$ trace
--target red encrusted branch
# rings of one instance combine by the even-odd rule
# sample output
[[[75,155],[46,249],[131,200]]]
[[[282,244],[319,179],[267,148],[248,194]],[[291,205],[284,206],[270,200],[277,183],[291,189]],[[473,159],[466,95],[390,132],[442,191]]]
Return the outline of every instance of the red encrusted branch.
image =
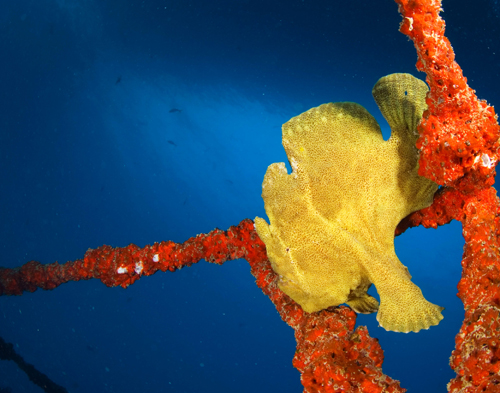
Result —
[[[409,228],[421,225],[427,228],[436,228],[439,226],[444,225],[454,220],[461,221],[464,215],[463,210],[462,210],[465,203],[464,195],[455,189],[447,188],[441,188],[436,193],[432,205],[409,215],[401,221],[396,229],[395,236],[399,235]]]
[[[87,251],[83,259],[61,265],[57,263],[42,265],[37,262],[30,262],[18,269],[0,269],[0,295],[19,295],[24,291],[34,291],[38,288],[52,289],[63,283],[83,279],[98,278],[109,287],[118,286],[127,287],[145,275],[151,275],[158,271],[174,271],[185,266],[190,266],[202,259],[219,264],[242,257],[248,261],[257,284],[275,305],[282,319],[295,330],[297,349],[293,364],[302,374],[302,381],[306,392],[352,391],[381,392],[404,392],[397,382],[382,373],[383,352],[377,340],[369,337],[366,328],[360,327],[354,330],[356,315],[349,307],[339,307],[312,314],[304,313],[299,305],[282,292],[277,285],[277,276],[272,269],[265,251],[265,244],[257,237],[252,220],[246,220],[226,231],[217,230],[191,238],[182,244],[163,242],[140,248],[134,245],[121,248],[106,246]]]
[[[253,258],[253,254],[259,251],[265,255],[262,244],[251,246],[258,238],[256,234],[247,230],[248,220],[244,220],[238,227],[232,227],[226,232],[216,229],[207,234],[201,234],[188,240],[182,244],[167,241],[146,246],[142,248],[132,244],[122,248],[115,248],[105,245],[93,250],[89,248],[83,259],[69,262],[62,265],[55,263],[43,265],[39,262],[31,261],[19,268],[11,269],[0,268],[0,295],[21,295],[23,291],[33,292],[38,288],[47,289],[53,289],[66,282],[84,280],[95,278],[99,279],[106,285],[110,287],[121,286],[125,288],[137,281],[140,277],[152,275],[158,271],[174,271],[185,266],[189,266],[203,259],[213,263],[221,264],[228,260],[242,258],[247,255]]]
[[[399,5],[399,10],[403,17],[400,30],[412,39],[418,54],[417,69],[426,73],[430,91],[427,97],[428,108],[419,127],[420,136],[417,145],[421,151],[419,174],[433,180],[440,185],[452,186],[466,193],[490,186],[494,183],[495,165],[498,161],[499,133],[497,118],[493,108],[484,101],[477,98],[473,89],[469,87],[460,67],[455,61],[455,55],[448,39],[444,36],[445,24],[438,14],[441,9],[441,0],[395,0]]]
[[[432,206],[408,217],[398,227],[397,234],[410,226],[422,224],[428,227],[435,227],[454,219],[462,221],[465,244],[462,265],[462,277],[458,285],[458,295],[464,303],[465,315],[450,362],[457,375],[450,383],[448,387],[451,392],[500,392],[500,255],[499,251],[500,203],[495,190],[491,187],[494,182],[496,164],[498,160],[500,129],[494,109],[484,101],[478,99],[454,59],[453,49],[444,35],[445,23],[440,17],[441,0],[396,0],[403,18],[400,30],[413,40],[418,54],[417,68],[426,73],[430,91],[427,98],[428,108],[418,129],[420,136],[416,146],[420,149],[419,174],[445,186],[436,196]]]

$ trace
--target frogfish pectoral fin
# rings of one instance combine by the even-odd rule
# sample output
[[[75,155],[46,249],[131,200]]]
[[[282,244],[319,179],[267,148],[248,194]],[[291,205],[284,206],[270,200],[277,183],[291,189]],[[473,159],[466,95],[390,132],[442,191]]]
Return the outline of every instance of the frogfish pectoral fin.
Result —
[[[419,287],[408,280],[404,281],[404,290],[396,292],[393,289],[386,294],[383,288],[379,287],[377,289],[380,295],[380,306],[377,316],[377,320],[382,327],[387,330],[407,333],[411,331],[416,332],[437,325],[443,319],[442,312],[444,308],[429,302],[424,298]],[[401,290],[401,283],[398,283],[398,289]]]

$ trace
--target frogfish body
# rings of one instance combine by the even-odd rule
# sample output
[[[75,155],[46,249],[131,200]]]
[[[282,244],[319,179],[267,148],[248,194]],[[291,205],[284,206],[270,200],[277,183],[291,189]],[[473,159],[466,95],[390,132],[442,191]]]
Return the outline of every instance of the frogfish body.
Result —
[[[424,82],[408,74],[393,74],[379,79],[372,92],[376,102],[391,128],[391,137],[384,142],[378,122],[365,108],[356,103],[346,102],[324,104],[293,118],[282,126],[282,139],[292,170],[289,175],[284,162],[270,165],[264,177],[262,194],[270,224],[258,216],[255,220],[256,231],[266,245],[267,253],[274,270],[279,276],[279,287],[307,312],[313,312],[346,303],[356,311],[362,313],[378,312],[377,319],[386,330],[405,332],[427,329],[441,320],[443,308],[429,302],[423,296],[420,288],[413,283],[407,268],[399,261],[394,249],[394,231],[399,222],[409,214],[430,205],[438,185],[418,175],[418,151],[415,146],[417,135],[416,128],[426,107],[425,98],[428,88]],[[380,297],[380,303],[366,292],[373,283]]]

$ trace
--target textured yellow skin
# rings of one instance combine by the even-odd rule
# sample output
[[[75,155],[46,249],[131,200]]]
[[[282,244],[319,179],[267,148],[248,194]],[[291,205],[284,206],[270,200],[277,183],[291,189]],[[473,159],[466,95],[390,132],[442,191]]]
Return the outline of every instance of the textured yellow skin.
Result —
[[[369,313],[378,310],[377,321],[387,330],[403,332],[418,331],[440,323],[442,308],[425,300],[419,287],[412,283],[408,270],[397,258],[394,248],[394,232],[397,225],[405,216],[431,204],[437,185],[428,179],[418,176],[418,153],[415,144],[417,138],[416,127],[426,107],[425,96],[428,89],[424,82],[408,74],[393,74],[380,79],[373,89],[374,98],[392,130],[390,139],[384,142],[378,123],[365,108],[355,103],[346,102],[321,105],[293,118],[282,126],[283,144],[293,171],[288,174],[284,163],[276,163],[269,166],[264,178],[262,194],[270,225],[262,218],[255,218],[256,232],[264,242],[273,268],[279,276],[279,287],[307,312],[313,312],[346,303],[358,312]],[[366,292],[373,282],[380,297],[380,304]]]

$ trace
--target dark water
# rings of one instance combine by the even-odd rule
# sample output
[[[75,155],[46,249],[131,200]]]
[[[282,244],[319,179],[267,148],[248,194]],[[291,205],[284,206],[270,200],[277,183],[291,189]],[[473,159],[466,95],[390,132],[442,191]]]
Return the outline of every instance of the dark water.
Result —
[[[225,229],[245,218],[265,215],[260,195],[262,178],[269,163],[287,161],[281,143],[281,124],[309,108],[331,101],[355,101],[365,106],[379,120],[387,136],[388,128],[371,97],[371,88],[380,76],[395,72],[408,72],[423,78],[415,69],[416,54],[411,42],[397,30],[401,18],[393,1],[259,0],[177,1],[75,0],[22,0],[0,2],[0,213],[1,265],[12,268],[33,259],[46,263],[80,259],[87,249],[106,244],[122,247],[132,242],[141,246],[163,240],[181,241],[216,227]],[[302,392],[298,373],[291,365],[295,344],[292,329],[282,322],[270,301],[256,288],[247,263],[240,260],[217,267],[204,262],[177,272],[146,277],[128,289],[108,288],[98,281],[68,283],[52,291],[0,298],[0,333],[29,362],[72,392]],[[453,375],[447,364],[464,311],[456,293],[463,242],[457,222],[435,230],[413,229],[396,239],[396,252],[428,299],[446,308],[441,325],[416,334],[395,334],[378,327],[374,315],[359,317],[385,349],[384,371],[412,392],[445,392],[445,385]],[[500,6],[492,0],[456,1],[444,1],[447,34],[471,86],[492,104],[500,103]],[[13,392],[40,392],[12,362],[0,361],[0,388],[11,388]]]

